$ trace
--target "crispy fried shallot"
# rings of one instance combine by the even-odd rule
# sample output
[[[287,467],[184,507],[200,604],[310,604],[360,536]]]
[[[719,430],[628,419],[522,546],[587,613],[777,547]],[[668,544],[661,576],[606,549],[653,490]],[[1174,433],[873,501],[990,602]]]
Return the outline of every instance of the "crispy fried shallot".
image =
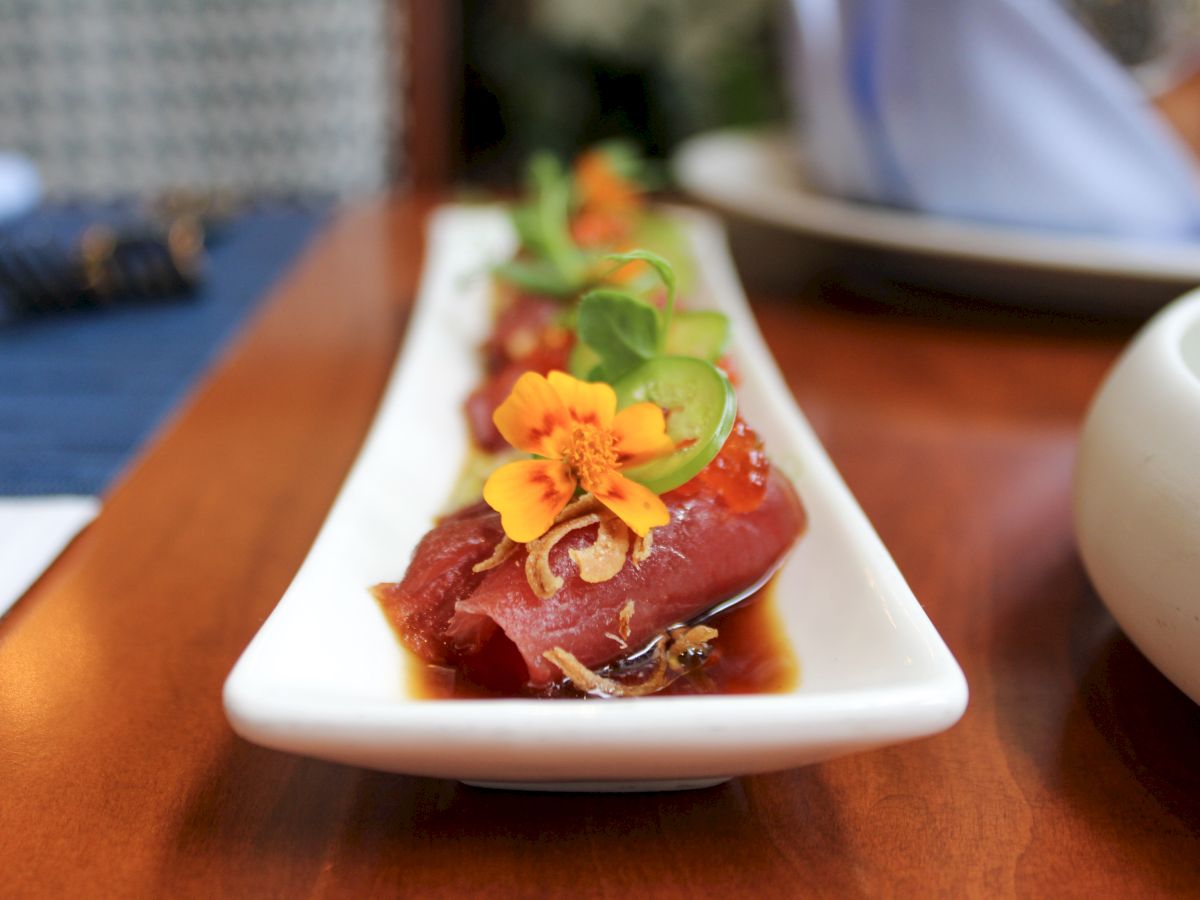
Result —
[[[693,627],[679,626],[658,637],[653,648],[654,668],[641,682],[626,683],[601,675],[581,663],[573,654],[557,646],[544,652],[543,656],[560,669],[564,675],[575,687],[583,692],[613,697],[630,697],[643,696],[661,691],[686,672],[702,664],[709,650],[709,643],[719,634],[712,626],[698,625]]]
[[[628,640],[631,635],[631,622],[635,607],[635,602],[632,598],[627,600],[618,617],[618,633],[604,632],[605,636],[617,643],[623,649],[628,649]]]
[[[528,554],[525,565],[525,573],[529,584],[535,595],[542,599],[547,599],[557,592],[563,585],[563,579],[555,574],[550,567],[549,556],[552,549],[562,538],[572,531],[600,522],[603,514],[592,512],[569,519],[554,526],[542,536],[526,544]]]
[[[588,547],[568,550],[569,556],[578,568],[580,578],[587,583],[602,583],[616,576],[624,567],[627,556],[637,565],[648,557],[653,543],[652,531],[643,536],[632,536],[627,526],[589,493],[568,505],[557,515],[551,528],[539,538],[522,545],[505,536],[499,541],[490,556],[472,567],[472,572],[481,573],[496,568],[508,560],[524,545],[528,553],[525,563],[526,578],[535,595],[541,599],[552,597],[563,585],[563,579],[554,573],[550,566],[549,557],[555,545],[571,532],[598,523],[597,539]]]
[[[577,499],[565,506],[554,519],[554,524],[559,524],[588,513],[606,511],[606,507],[591,493],[584,493]]]
[[[569,556],[578,568],[580,578],[587,583],[601,583],[609,580],[619,573],[624,566],[630,543],[630,532],[624,522],[614,516],[600,522],[595,542],[585,548],[568,550]]]
[[[484,572],[497,567],[513,556],[522,545],[513,541],[505,535],[497,544],[489,558],[476,564],[472,568],[472,572],[477,573]]]
[[[631,559],[636,567],[648,558],[653,546],[653,529],[647,531],[646,536],[637,536],[634,541]]]
[[[626,602],[619,614],[619,633],[622,638],[628,640],[631,634],[631,623],[635,610],[635,601],[630,597]]]

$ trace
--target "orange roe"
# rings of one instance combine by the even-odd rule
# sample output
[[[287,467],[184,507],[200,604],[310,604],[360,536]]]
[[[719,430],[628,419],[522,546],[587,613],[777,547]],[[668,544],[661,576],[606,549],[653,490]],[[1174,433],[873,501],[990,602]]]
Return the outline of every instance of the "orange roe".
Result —
[[[740,385],[741,381],[741,377],[740,373],[736,367],[733,357],[726,355],[722,355],[716,362],[717,367],[722,370],[732,385],[736,387]]]
[[[579,245],[587,248],[620,246],[627,242],[633,231],[642,202],[640,189],[637,184],[626,179],[614,169],[607,155],[600,151],[589,151],[577,159],[574,168],[574,177],[580,196],[580,208],[570,224],[572,237]]]
[[[733,429],[718,455],[695,477],[676,490],[685,495],[694,494],[706,489],[715,491],[728,508],[737,513],[749,512],[758,507],[765,495],[770,466],[760,438],[739,416]]]

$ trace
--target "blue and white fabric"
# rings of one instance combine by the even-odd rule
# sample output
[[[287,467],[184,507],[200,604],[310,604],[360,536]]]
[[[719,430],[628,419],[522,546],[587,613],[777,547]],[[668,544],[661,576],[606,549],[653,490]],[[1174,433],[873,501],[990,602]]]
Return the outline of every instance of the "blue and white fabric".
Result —
[[[799,31],[795,76],[803,110],[801,137],[808,174],[817,187],[834,195],[946,216],[1021,227],[1086,232],[1145,239],[1200,239],[1200,178],[1194,160],[1133,79],[1056,0],[793,0]]]

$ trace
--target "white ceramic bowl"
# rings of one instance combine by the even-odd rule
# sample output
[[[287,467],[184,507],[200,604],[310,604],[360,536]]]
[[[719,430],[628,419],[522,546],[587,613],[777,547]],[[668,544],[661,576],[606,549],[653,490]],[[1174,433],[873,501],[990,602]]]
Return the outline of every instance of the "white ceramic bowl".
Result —
[[[1144,327],[1118,361],[1095,398],[1084,427],[1076,471],[1074,508],[1076,529],[1083,562],[1105,604],[1133,642],[1173,682],[1200,704],[1200,289],[1172,302]]]

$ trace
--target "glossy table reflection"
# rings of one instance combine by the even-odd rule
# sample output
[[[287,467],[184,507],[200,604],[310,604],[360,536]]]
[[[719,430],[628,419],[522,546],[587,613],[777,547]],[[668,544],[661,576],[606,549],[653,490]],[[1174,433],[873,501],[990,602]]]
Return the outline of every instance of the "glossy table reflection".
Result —
[[[511,794],[354,769],[259,749],[233,736],[221,710],[221,682],[302,561],[369,423],[401,337],[420,269],[422,223],[430,202],[399,199],[350,211],[331,227],[112,492],[101,516],[0,624],[0,863],[6,896],[471,896],[701,896],[752,888],[767,896],[1079,894],[1129,896],[1196,891],[1200,878],[1200,710],[1157,673],[1116,629],[1082,573],[1069,525],[1070,480],[1078,426],[1089,397],[1134,326],[983,308],[913,294],[896,306],[817,286],[797,296],[755,297],[754,308],[780,366],[825,445],[967,674],[973,699],[961,724],[936,738],[692,793],[615,796]]]

